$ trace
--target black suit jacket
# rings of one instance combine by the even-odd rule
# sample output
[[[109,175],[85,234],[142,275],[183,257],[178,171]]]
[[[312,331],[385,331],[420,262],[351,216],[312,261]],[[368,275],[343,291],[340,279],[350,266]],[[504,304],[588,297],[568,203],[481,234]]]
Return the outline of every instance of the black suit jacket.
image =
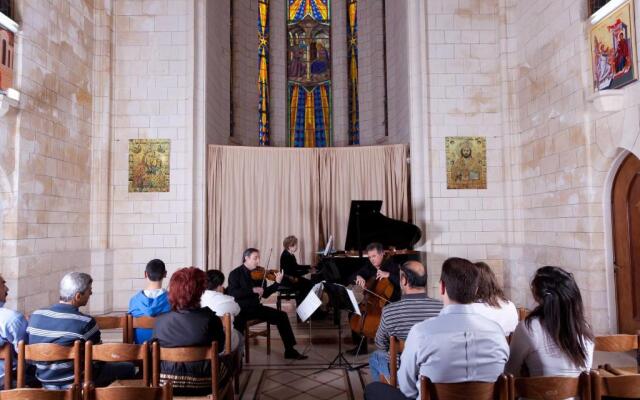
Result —
[[[228,287],[227,291],[229,295],[234,297],[236,301],[240,306],[242,311],[253,309],[260,306],[260,302],[259,295],[253,292],[253,287],[260,287],[260,282],[251,280],[250,271],[244,264],[231,271],[228,278]],[[262,286],[264,291],[262,297],[266,298],[278,290],[279,284],[275,283],[269,286],[266,285],[266,279]]]
[[[400,269],[398,264],[394,262],[392,258],[386,258],[383,262],[380,268],[381,271],[390,273],[389,278],[394,287],[394,293],[390,300],[392,302],[399,300],[401,297],[401,291],[399,279],[399,273]],[[368,259],[365,264],[354,274],[349,281],[354,283],[356,276],[360,275],[363,279],[368,280],[376,275],[377,270]]]

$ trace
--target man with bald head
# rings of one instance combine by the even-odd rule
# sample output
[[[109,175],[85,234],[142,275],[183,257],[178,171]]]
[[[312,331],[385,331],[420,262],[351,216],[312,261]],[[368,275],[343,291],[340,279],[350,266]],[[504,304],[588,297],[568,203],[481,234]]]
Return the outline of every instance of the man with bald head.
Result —
[[[415,324],[438,315],[443,306],[442,302],[428,297],[426,293],[427,275],[426,267],[418,261],[407,261],[400,268],[399,280],[402,293],[402,297],[399,301],[387,304],[383,309],[380,324],[376,335],[375,342],[378,349],[370,355],[369,362],[373,381],[379,381],[381,373],[388,380],[390,375],[388,354],[390,342],[390,336],[394,336],[399,339],[405,340],[411,327]]]

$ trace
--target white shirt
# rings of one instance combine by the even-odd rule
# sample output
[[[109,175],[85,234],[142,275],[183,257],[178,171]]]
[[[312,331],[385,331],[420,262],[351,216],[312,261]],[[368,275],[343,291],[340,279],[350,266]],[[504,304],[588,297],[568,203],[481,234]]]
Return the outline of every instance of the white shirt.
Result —
[[[444,307],[438,316],[419,323],[412,327],[406,340],[398,375],[399,388],[405,396],[412,399],[419,398],[420,375],[429,377],[434,383],[451,383],[472,381],[487,382],[494,382],[503,371],[509,354],[509,348],[503,330],[497,323],[475,313],[470,305],[455,304]]]
[[[505,301],[499,300],[500,307],[493,307],[485,303],[474,303],[472,304],[474,312],[498,323],[502,328],[506,337],[513,332],[518,324],[518,312],[516,306],[510,301]]]
[[[234,317],[240,313],[240,306],[235,301],[234,297],[226,295],[223,293],[213,290],[206,290],[201,297],[201,307],[208,307],[213,311],[221,318],[225,314],[230,314],[232,325],[233,326]],[[231,338],[231,347],[233,351],[238,347],[240,340],[236,329],[232,329]]]
[[[545,376],[577,376],[583,371],[588,371],[591,367],[593,359],[594,345],[591,341],[586,341],[587,358],[585,367],[575,365],[560,349],[553,340],[543,329],[538,319],[534,317],[529,329],[523,320],[517,327],[512,337],[510,347],[511,353],[504,371],[520,377],[523,364],[527,366],[530,377]]]

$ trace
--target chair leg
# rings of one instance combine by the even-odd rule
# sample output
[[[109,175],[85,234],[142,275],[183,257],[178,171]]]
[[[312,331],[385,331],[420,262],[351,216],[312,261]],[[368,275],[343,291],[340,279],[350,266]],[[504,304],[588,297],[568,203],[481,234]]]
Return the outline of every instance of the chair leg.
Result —
[[[245,341],[245,360],[246,364],[250,364],[250,340],[249,336],[250,332],[249,328],[247,327],[245,331],[245,335],[244,339]]]
[[[267,322],[267,355],[270,355],[271,353],[271,331],[270,324],[271,323]]]

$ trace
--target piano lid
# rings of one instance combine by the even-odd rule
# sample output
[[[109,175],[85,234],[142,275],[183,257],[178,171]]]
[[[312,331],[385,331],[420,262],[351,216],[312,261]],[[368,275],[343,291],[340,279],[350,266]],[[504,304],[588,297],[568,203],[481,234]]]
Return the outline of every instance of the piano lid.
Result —
[[[383,202],[380,200],[352,200],[350,210],[347,234],[345,244],[345,250],[364,250],[369,243],[376,242],[380,242],[385,248],[394,247],[398,249],[412,249],[414,245],[418,242],[421,236],[421,231],[419,227],[410,223],[390,218],[380,213],[380,210]]]

